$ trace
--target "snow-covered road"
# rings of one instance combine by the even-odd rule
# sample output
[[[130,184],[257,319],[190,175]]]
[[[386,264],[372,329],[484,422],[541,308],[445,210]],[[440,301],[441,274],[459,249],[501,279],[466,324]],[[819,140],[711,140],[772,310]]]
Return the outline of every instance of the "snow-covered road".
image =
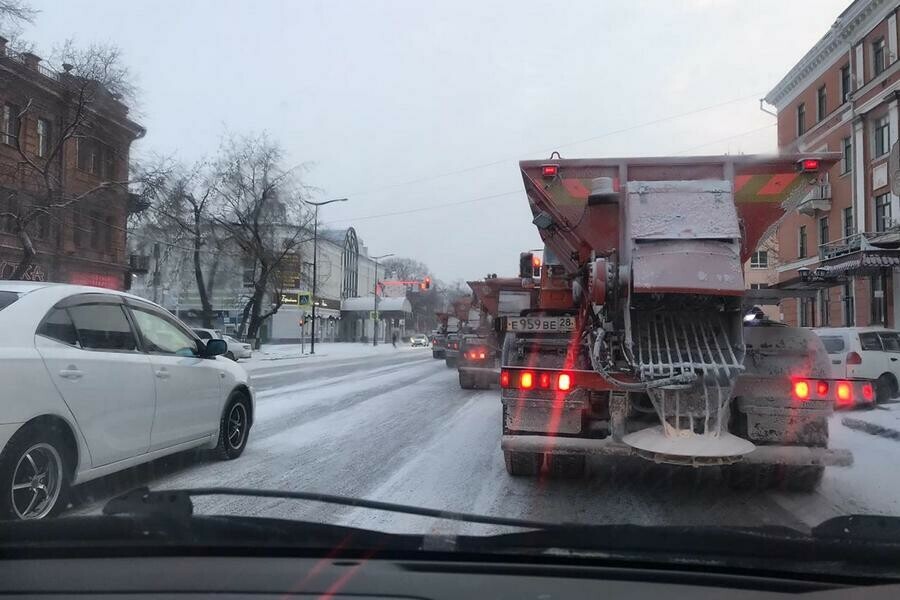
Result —
[[[892,405],[873,411],[836,414],[832,421],[832,446],[852,449],[856,461],[853,467],[828,469],[820,490],[810,495],[779,492],[735,492],[726,487],[716,469],[673,468],[635,459],[590,458],[588,477],[575,481],[512,478],[506,474],[499,445],[501,410],[497,390],[472,391],[459,389],[455,371],[432,359],[430,349],[384,348],[303,358],[248,363],[257,393],[257,418],[244,456],[231,462],[210,461],[195,453],[181,454],[78,487],[75,506],[67,514],[95,513],[110,496],[138,485],[162,488],[225,486],[314,491],[451,510],[546,520],[591,523],[777,525],[805,528],[832,516],[849,513],[900,514],[900,485],[887,467],[900,456],[900,441],[845,427],[840,421],[848,416],[891,424],[897,420]],[[411,516],[301,502],[229,497],[206,497],[196,500],[197,511],[311,519],[396,531],[460,531],[460,525]],[[485,527],[466,527],[464,531],[493,531]]]

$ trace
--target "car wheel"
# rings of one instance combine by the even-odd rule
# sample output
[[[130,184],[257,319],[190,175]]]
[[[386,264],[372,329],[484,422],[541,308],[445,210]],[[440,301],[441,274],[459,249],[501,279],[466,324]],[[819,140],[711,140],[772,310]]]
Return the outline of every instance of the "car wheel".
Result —
[[[229,351],[227,353],[226,351],[225,357],[231,360],[236,362],[237,360],[233,352]]]
[[[56,429],[27,426],[14,435],[0,457],[0,518],[19,520],[41,519],[58,513],[66,504],[66,497],[68,489],[67,474],[68,457],[64,440]]]
[[[884,372],[875,382],[876,394],[876,403],[883,403],[888,401],[895,397],[897,393],[897,382],[893,375]]]
[[[219,440],[216,450],[220,458],[224,460],[230,460],[239,457],[243,452],[247,444],[249,433],[250,416],[249,401],[242,392],[234,392],[231,396],[222,417],[219,430]]]

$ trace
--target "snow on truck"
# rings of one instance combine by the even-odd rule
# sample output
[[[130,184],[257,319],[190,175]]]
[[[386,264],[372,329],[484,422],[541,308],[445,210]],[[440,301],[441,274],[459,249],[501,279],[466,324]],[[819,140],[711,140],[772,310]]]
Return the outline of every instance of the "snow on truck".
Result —
[[[500,379],[503,410],[501,446],[510,475],[536,475],[545,463],[551,476],[581,476],[587,455],[638,456],[658,463],[722,467],[725,480],[735,487],[766,487],[777,484],[808,491],[819,483],[825,466],[850,466],[850,452],[828,448],[828,419],[837,396],[874,394],[870,382],[828,379],[828,355],[814,332],[758,319],[743,321],[751,301],[744,285],[742,266],[760,242],[773,233],[780,219],[809,193],[839,156],[825,153],[812,156],[742,156],[526,161],[519,163],[534,222],[546,246],[536,307],[517,317],[506,317]]]

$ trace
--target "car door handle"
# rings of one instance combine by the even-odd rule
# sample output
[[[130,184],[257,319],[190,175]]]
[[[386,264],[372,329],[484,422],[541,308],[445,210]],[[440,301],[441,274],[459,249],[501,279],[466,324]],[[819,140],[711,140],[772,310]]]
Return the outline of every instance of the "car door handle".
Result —
[[[890,360],[894,362],[895,362],[899,359],[895,357],[891,357]]]
[[[163,368],[164,369],[160,369],[155,372],[157,378],[162,379],[166,379],[170,378],[170,374],[167,370]]]
[[[83,372],[78,369],[72,365],[59,371],[59,375],[64,378],[71,380],[78,380],[83,376]]]

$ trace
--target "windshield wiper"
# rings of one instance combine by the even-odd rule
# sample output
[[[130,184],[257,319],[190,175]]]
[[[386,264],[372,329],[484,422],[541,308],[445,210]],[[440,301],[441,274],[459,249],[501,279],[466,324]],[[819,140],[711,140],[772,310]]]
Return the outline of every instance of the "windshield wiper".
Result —
[[[234,488],[230,487],[210,487],[152,491],[145,487],[132,490],[107,502],[102,511],[107,515],[161,515],[177,517],[186,517],[193,514],[193,504],[191,498],[203,496],[230,496],[301,500],[428,517],[439,519],[499,526],[517,527],[527,529],[550,529],[567,526],[561,524],[443,510],[313,492]]]

